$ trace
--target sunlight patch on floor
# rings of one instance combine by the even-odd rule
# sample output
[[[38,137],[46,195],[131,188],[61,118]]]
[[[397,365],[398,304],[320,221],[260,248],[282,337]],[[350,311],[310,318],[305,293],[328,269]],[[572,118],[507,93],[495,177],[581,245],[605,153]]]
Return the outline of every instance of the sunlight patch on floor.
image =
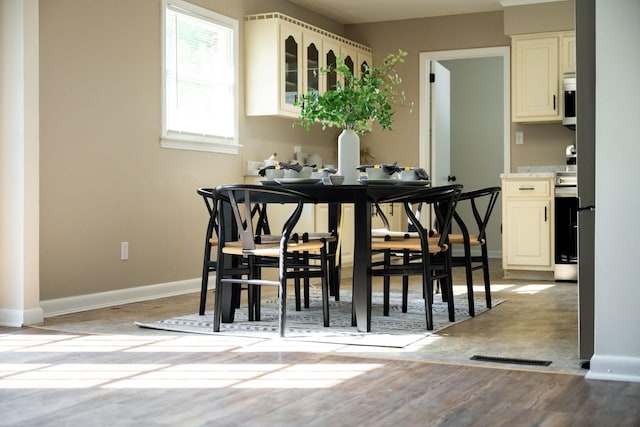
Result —
[[[253,389],[276,388],[328,388],[372,370],[384,366],[378,363],[358,364],[344,364],[326,363],[293,365],[283,364],[179,364],[175,365],[163,364],[126,364],[84,363],[36,364],[0,364],[0,389],[75,389],[88,388],[129,389],[166,389],[219,388],[227,387]]]
[[[523,294],[534,294],[546,290],[555,286],[556,285],[550,284],[530,284],[528,285],[518,286],[513,292]]]

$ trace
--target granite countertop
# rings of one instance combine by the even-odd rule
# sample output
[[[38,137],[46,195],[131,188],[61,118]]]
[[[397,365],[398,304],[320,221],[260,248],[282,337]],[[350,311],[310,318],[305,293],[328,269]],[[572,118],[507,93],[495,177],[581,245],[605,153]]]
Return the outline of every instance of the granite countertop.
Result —
[[[504,173],[500,174],[500,178],[551,178],[555,177],[555,172],[517,172],[515,173]]]
[[[505,173],[500,174],[500,178],[551,178],[555,177],[556,173],[566,170],[566,165],[552,165],[548,166],[524,166],[518,167],[517,172]]]

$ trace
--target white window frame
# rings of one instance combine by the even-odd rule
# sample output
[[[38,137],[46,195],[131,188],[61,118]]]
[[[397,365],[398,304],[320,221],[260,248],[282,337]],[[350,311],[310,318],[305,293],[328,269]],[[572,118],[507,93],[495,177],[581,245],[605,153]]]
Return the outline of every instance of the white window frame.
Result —
[[[239,128],[238,124],[239,98],[238,92],[239,78],[238,53],[239,48],[238,35],[238,21],[212,11],[181,0],[162,0],[162,35],[161,39],[162,49],[161,55],[162,61],[162,134],[160,140],[161,147],[168,148],[232,154],[239,154]],[[180,9],[180,12],[201,19],[232,29],[233,46],[232,50],[234,73],[233,97],[234,101],[233,112],[234,122],[233,129],[234,135],[230,137],[202,135],[191,133],[171,131],[167,129],[167,98],[166,35],[166,15],[169,8],[173,10]]]

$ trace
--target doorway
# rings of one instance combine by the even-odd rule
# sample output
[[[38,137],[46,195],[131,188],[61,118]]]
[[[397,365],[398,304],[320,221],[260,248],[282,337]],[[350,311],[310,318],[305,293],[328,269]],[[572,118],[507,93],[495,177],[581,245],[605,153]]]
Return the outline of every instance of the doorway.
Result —
[[[420,53],[420,124],[419,147],[420,165],[435,174],[455,177],[455,182],[463,185],[468,190],[491,186],[500,186],[500,174],[510,169],[510,52],[508,47],[499,47],[450,51]],[[451,130],[443,133],[441,127],[434,126],[434,116],[440,115],[432,99],[438,88],[438,81],[431,83],[430,74],[435,64],[448,70],[450,82],[450,112]],[[496,259],[502,256],[500,225],[501,221],[501,209],[495,209],[488,230],[489,256]],[[450,149],[440,143],[442,134],[450,137]],[[444,146],[449,155],[443,155],[439,147]],[[448,165],[437,164],[444,158]]]

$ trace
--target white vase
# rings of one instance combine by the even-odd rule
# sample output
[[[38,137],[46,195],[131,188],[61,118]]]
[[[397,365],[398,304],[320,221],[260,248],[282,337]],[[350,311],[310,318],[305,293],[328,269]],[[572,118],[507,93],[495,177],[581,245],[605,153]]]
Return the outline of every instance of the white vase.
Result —
[[[356,169],[359,165],[360,155],[360,139],[357,133],[351,129],[344,129],[338,137],[338,174],[344,176],[344,184],[357,184],[358,182],[359,171]]]

